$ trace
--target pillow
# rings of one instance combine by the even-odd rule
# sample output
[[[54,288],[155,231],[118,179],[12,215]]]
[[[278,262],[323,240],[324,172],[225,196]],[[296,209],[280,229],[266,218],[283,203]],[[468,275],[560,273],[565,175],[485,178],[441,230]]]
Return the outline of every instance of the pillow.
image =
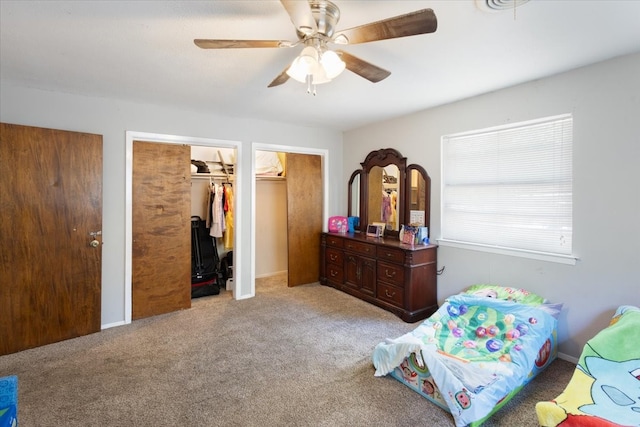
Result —
[[[563,303],[550,303],[546,302],[538,306],[538,308],[548,313],[555,318],[558,319],[563,306]]]
[[[537,306],[545,302],[544,298],[538,295],[523,289],[487,284],[476,284],[467,288],[463,293],[472,295],[481,296],[516,302],[533,306]]]

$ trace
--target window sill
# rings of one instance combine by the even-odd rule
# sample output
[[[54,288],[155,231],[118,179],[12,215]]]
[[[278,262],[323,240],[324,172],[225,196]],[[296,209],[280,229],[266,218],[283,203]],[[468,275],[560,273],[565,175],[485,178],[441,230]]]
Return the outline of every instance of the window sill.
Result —
[[[477,244],[455,241],[444,239],[437,239],[438,245],[463,249],[506,255],[558,263],[569,265],[575,265],[577,261],[577,257],[570,255],[564,255],[541,252],[522,250]]]

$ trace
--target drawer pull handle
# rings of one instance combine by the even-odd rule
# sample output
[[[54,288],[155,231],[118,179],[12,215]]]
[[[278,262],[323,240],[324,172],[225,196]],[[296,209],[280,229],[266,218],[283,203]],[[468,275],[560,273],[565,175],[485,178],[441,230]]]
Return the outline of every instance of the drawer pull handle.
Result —
[[[352,245],[348,244],[347,247],[348,249],[352,249],[354,247]]]
[[[386,277],[392,278],[395,277],[396,273],[396,271],[392,271],[391,274],[390,274],[388,269],[385,269],[385,273]]]
[[[334,270],[331,270],[330,273],[332,277],[336,277],[338,274],[338,272]]]
[[[394,255],[391,253],[387,253],[386,255],[387,257],[391,257]]]
[[[386,288],[385,290],[385,295],[389,298],[391,298],[395,296],[395,290],[393,293],[389,293],[389,292]]]
[[[338,256],[337,258],[337,255],[331,254],[330,257],[331,261],[333,261],[337,260]]]

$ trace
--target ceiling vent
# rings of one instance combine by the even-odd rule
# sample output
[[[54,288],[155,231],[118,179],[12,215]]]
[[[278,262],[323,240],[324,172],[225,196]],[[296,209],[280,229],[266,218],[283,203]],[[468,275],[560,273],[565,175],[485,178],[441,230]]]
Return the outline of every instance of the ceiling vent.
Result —
[[[512,11],[516,8],[528,2],[530,0],[477,0],[476,2],[479,8],[486,11],[490,11],[494,12],[499,11]]]

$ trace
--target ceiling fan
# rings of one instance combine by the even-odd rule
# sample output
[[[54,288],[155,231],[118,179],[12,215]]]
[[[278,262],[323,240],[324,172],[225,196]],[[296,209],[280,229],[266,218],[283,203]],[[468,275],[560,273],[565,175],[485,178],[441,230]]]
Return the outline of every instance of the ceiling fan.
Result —
[[[195,39],[194,43],[199,47],[205,49],[252,48],[289,48],[299,45],[305,45],[299,56],[278,75],[267,87],[279,86],[291,78],[308,85],[308,92],[315,92],[315,85],[329,82],[346,69],[374,83],[381,81],[390,75],[388,71],[341,50],[330,50],[328,44],[344,45],[364,43],[381,40],[397,38],[435,32],[437,28],[437,19],[432,9],[424,9],[336,32],[336,26],[340,17],[340,9],[329,0],[280,0],[296,29],[298,40],[294,42],[283,40],[237,40]]]

